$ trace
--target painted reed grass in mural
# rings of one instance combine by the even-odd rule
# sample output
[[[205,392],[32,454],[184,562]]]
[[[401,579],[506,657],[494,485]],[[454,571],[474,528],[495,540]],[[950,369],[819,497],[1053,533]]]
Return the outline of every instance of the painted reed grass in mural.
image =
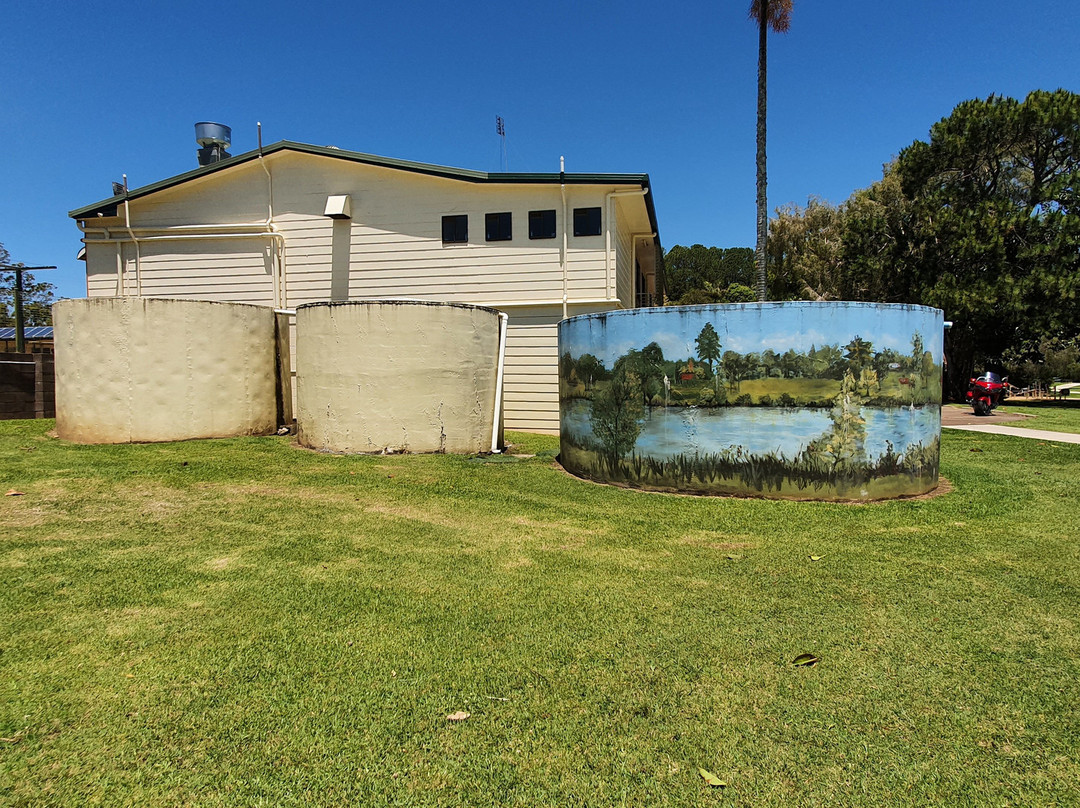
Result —
[[[648,334],[644,318],[605,321],[596,315],[565,321],[561,332],[560,385],[563,465],[582,476],[649,488],[830,498],[875,498],[925,492],[937,483],[941,392],[940,337],[929,342],[920,330],[911,331],[901,345],[889,320],[901,307],[877,306],[878,322],[864,322],[865,329],[836,338],[839,329],[815,321],[814,336],[834,336],[819,343],[806,338],[806,323],[781,321],[772,332],[757,336],[764,350],[738,350],[748,340],[731,334],[744,310],[716,312],[716,307],[699,307],[678,313],[686,354],[672,354],[680,345],[675,329],[663,330],[662,320]],[[866,336],[876,326],[885,336],[879,345]],[[755,410],[770,417],[746,418]],[[576,320],[589,320],[575,333]],[[851,328],[850,315],[838,325]]]

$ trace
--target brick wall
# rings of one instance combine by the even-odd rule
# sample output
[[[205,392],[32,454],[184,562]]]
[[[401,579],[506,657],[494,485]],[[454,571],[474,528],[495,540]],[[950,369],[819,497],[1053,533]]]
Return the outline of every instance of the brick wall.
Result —
[[[0,419],[55,418],[55,393],[54,362],[52,354],[37,353],[33,354],[0,352]]]

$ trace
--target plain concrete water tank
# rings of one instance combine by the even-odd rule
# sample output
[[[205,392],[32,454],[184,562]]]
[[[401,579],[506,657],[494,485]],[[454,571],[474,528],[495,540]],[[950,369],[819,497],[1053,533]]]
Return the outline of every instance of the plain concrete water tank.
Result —
[[[471,305],[401,300],[376,300],[306,304],[296,308],[296,339],[297,428],[300,444],[314,449],[344,453],[371,453],[384,451],[474,453],[492,450],[493,429],[502,432],[496,394],[500,348],[500,315],[496,310]]]
[[[275,315],[269,307],[191,300],[124,297],[62,300],[53,305],[56,370],[57,433],[61,438],[84,443],[147,442],[267,434],[276,430],[278,416]]]

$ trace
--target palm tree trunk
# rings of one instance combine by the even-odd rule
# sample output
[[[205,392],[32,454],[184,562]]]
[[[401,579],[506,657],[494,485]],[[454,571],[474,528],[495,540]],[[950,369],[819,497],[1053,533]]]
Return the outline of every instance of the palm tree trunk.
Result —
[[[768,222],[766,159],[767,59],[768,0],[761,0],[761,11],[759,21],[759,42],[758,65],[756,159],[756,244],[755,251],[756,273],[756,291],[758,300],[764,302],[767,296],[766,249]]]

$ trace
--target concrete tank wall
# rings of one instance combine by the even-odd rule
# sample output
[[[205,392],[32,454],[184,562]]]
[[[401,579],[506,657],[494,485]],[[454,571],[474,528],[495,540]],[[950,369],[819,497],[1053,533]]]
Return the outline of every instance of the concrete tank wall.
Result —
[[[571,317],[559,325],[561,463],[569,472],[593,479],[651,489],[815,499],[873,499],[922,494],[936,487],[938,478],[943,330],[942,311],[919,306],[847,302],[788,302],[639,309]]]
[[[276,427],[278,375],[275,358],[275,316],[271,307],[187,300],[125,297],[63,300],[53,305],[56,365],[57,434],[62,438],[85,443],[149,442],[273,433]]]
[[[393,451],[471,453],[491,450],[495,408],[499,347],[499,313],[492,309],[467,305],[413,301],[383,300],[301,305],[296,316],[297,427],[301,445],[336,453]]]

